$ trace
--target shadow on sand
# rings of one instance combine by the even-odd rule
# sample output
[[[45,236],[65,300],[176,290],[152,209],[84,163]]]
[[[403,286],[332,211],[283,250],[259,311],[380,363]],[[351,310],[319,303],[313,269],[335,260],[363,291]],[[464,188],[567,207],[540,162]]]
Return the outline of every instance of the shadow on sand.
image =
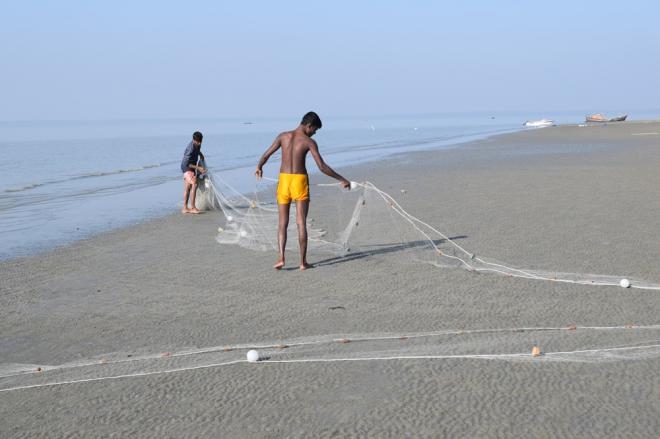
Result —
[[[376,255],[380,255],[394,253],[414,248],[424,247],[430,244],[427,240],[420,240],[397,244],[385,244],[375,245],[368,250],[356,252],[350,252],[342,256],[337,256],[321,260],[313,263],[314,268],[348,262]],[[448,238],[452,241],[462,239],[466,239],[467,235],[461,235]],[[447,241],[443,239],[433,240],[433,243],[437,246]],[[298,267],[288,267],[282,269],[287,271],[298,270]]]

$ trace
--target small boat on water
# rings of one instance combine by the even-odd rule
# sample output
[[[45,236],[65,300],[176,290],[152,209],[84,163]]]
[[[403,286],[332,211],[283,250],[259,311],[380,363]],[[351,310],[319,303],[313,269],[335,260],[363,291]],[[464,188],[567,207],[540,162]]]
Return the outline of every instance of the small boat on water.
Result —
[[[541,119],[539,120],[533,120],[531,121],[529,120],[524,123],[523,126],[528,127],[534,127],[534,128],[551,126],[555,125],[554,121],[549,119]]]
[[[627,114],[608,119],[603,115],[599,113],[595,114],[586,116],[586,122],[616,122],[625,121],[627,117]]]

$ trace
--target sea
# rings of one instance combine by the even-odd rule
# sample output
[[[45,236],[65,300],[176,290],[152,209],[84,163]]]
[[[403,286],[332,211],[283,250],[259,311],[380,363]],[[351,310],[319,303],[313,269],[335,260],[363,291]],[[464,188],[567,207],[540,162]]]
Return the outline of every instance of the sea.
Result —
[[[183,153],[195,130],[204,133],[202,149],[212,174],[219,174],[241,192],[249,192],[255,189],[253,173],[258,159],[279,132],[295,128],[299,122],[299,117],[256,118],[230,118],[135,120],[23,121],[0,121],[0,261],[28,256],[114,229],[128,226],[177,212],[182,207],[182,180],[180,166]],[[582,123],[585,112],[555,112],[548,114],[537,112],[472,112],[466,113],[345,117],[323,117],[323,127],[315,137],[325,161],[334,168],[377,160],[402,152],[459,147],[465,142],[522,129],[524,120],[549,117],[559,124]],[[278,156],[273,156],[264,174],[276,179]],[[647,111],[634,114],[635,119],[657,119],[660,113]],[[316,166],[309,157],[308,170],[316,173]]]

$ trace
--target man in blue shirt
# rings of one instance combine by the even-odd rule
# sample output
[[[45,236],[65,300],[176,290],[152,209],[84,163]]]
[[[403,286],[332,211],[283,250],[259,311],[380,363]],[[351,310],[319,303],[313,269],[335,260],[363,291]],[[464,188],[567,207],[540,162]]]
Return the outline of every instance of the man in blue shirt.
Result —
[[[195,201],[197,185],[197,181],[196,172],[203,174],[207,171],[203,166],[198,165],[198,161],[200,157],[204,161],[204,156],[201,152],[201,147],[203,136],[201,132],[197,131],[193,135],[193,139],[188,145],[184,153],[181,165],[181,169],[183,173],[184,185],[184,193],[182,213],[200,214],[200,212],[195,205]],[[189,198],[191,207],[188,209],[188,202]]]

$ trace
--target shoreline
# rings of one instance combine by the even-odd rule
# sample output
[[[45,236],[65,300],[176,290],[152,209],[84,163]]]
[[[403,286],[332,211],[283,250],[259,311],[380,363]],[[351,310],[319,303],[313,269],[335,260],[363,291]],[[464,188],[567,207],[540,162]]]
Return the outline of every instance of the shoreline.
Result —
[[[178,213],[179,209],[165,211],[161,208],[157,212],[151,211],[140,216],[134,216],[130,219],[116,219],[117,225],[110,225],[111,222],[103,226],[99,225],[92,226],[88,231],[76,237],[78,226],[71,237],[56,239],[48,238],[50,244],[32,246],[17,250],[18,256],[7,256],[6,253],[0,256],[0,263],[20,259],[28,258],[64,247],[105,234],[157,220]],[[474,141],[494,136],[518,131],[519,129],[466,135],[452,136],[448,138],[432,138],[408,145],[397,146],[393,148],[389,147],[379,150],[381,155],[376,157],[370,156],[357,160],[354,164],[346,166],[360,166],[378,162],[400,154],[406,154],[411,152],[439,150],[457,148]],[[252,167],[234,166],[217,172],[227,176],[235,176],[240,179],[236,187],[244,194],[251,193],[246,182],[252,177]],[[345,156],[345,152],[331,151],[328,157],[332,160],[335,155]],[[272,170],[272,175],[276,176],[274,161],[267,164],[266,169]],[[346,162],[347,158],[343,157],[335,168],[341,169]],[[313,164],[310,176],[318,176],[320,173]],[[174,182],[179,182],[179,177],[164,184],[172,187]],[[129,191],[124,197],[134,198],[133,193]],[[133,204],[139,206],[139,202],[134,199]],[[367,150],[367,154],[373,154],[372,150]],[[249,177],[243,178],[246,174]]]
[[[419,149],[409,149],[412,147],[401,147],[408,150],[400,152],[387,152],[384,156],[376,158],[369,158],[359,161],[355,164],[347,164],[343,163],[334,167],[339,170],[364,167],[384,161],[391,160],[411,154],[463,148],[487,139],[496,139],[501,136],[532,131],[539,128],[532,129],[522,127],[511,130],[507,130],[503,132],[466,135],[456,138],[428,141],[434,145],[426,148],[419,144]],[[0,264],[21,259],[25,259],[43,254],[106,234],[147,223],[178,214],[178,207],[176,212],[167,213],[151,214],[138,219],[131,220],[126,224],[122,224],[118,226],[107,226],[101,229],[95,228],[82,237],[66,239],[62,242],[52,244],[45,247],[37,247],[20,251],[20,255],[0,258]],[[610,126],[618,123],[586,124],[563,124],[542,129],[553,129],[565,127],[573,127],[590,128]],[[634,120],[623,122],[628,125],[651,124],[660,122],[656,120]],[[312,166],[311,178],[319,177],[324,178],[318,171],[315,166]],[[222,172],[231,174],[248,168],[239,167],[230,169]],[[244,195],[252,191],[243,191]],[[273,177],[277,173],[273,171]],[[269,167],[273,168],[270,162]]]
[[[219,215],[171,215],[23,259],[1,263],[2,367],[44,366],[43,375],[0,380],[3,387],[65,378],[81,379],[99,372],[51,371],[47,366],[113,359],[150,357],[148,367],[175,367],[184,357],[168,360],[160,354],[219,348],[208,356],[190,356],[189,366],[237,360],[235,365],[0,393],[1,435],[65,435],[76,431],[101,436],[123,425],[123,434],[147,437],[193,435],[239,437],[269,430],[280,436],[372,434],[376,436],[537,436],[540,430],[554,436],[619,436],[652,437],[659,429],[660,392],[657,351],[631,359],[602,358],[547,360],[469,359],[467,355],[529,352],[535,344],[548,353],[649,344],[658,338],[657,329],[641,329],[659,324],[660,294],[651,291],[559,284],[486,275],[415,262],[401,250],[342,260],[316,254],[309,259],[319,267],[301,273],[296,268],[297,244],[290,242],[287,271],[275,272],[271,267],[276,255],[215,243]],[[596,127],[562,126],[491,137],[452,149],[407,153],[366,165],[339,169],[350,180],[367,179],[394,196],[410,213],[443,230],[480,255],[524,267],[582,273],[618,274],[660,282],[660,243],[655,238],[660,209],[660,135],[633,136],[641,132],[660,132],[660,122],[643,125],[629,123]],[[384,361],[246,364],[241,349],[259,343],[292,343],[291,348],[260,348],[274,359],[330,359],[347,355],[380,357]],[[323,338],[395,336],[445,331],[456,332],[427,344],[411,339],[393,345],[371,340],[345,344],[331,343],[298,350],[293,343]],[[317,194],[309,216],[322,217],[333,210],[332,200]],[[382,357],[440,352],[449,358],[386,360]],[[521,328],[565,328],[574,323],[578,331],[518,332]],[[392,232],[374,225],[373,234],[384,244]],[[100,372],[118,374],[125,369],[109,364]],[[620,328],[616,330],[589,330],[585,327]],[[233,346],[236,350],[224,353],[221,346]]]
[[[530,131],[529,128],[520,127],[515,129],[502,132],[462,135],[457,138],[452,138],[440,140],[427,140],[434,146],[429,147],[422,145],[400,147],[406,151],[398,152],[387,151],[383,156],[375,158],[367,158],[359,161],[355,164],[346,164],[344,159],[334,168],[342,170],[357,167],[364,167],[374,164],[410,154],[468,147],[473,143],[492,138]],[[176,212],[168,213],[163,212],[157,213],[153,212],[140,218],[133,218],[127,222],[120,220],[118,225],[95,226],[88,232],[80,237],[63,238],[45,246],[38,246],[19,250],[18,256],[7,256],[0,258],[0,263],[33,257],[45,253],[83,241],[93,239],[98,236],[164,218],[170,215],[175,215],[178,211],[177,207]],[[588,124],[562,124],[543,129],[553,129],[565,127],[595,128],[616,125],[616,123]],[[654,124],[657,120],[634,120],[623,123],[627,125]],[[237,167],[222,172],[230,175],[239,171],[247,170],[249,168]],[[319,177],[319,173],[315,166],[311,166],[310,178]],[[252,191],[242,191],[246,194]],[[273,171],[273,178],[277,173]],[[332,160],[332,153],[329,159]],[[273,168],[270,162],[269,167]]]

